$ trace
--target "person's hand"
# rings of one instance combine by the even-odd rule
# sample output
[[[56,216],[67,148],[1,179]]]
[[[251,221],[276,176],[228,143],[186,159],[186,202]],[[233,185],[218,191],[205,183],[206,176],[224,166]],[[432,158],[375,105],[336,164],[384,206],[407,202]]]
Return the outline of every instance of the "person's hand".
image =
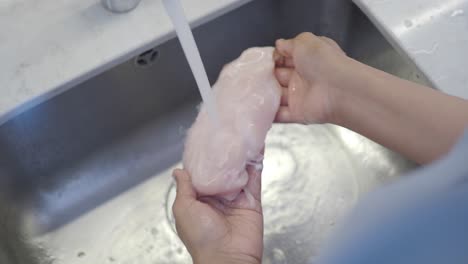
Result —
[[[287,40],[281,39],[276,42],[275,56],[276,66],[275,74],[283,89],[281,106],[276,117],[276,122],[309,124],[314,123],[325,123],[330,122],[333,114],[334,106],[336,99],[335,88],[341,85],[343,81],[342,74],[348,71],[348,58],[338,45],[338,44],[329,38],[316,36],[311,33],[302,33],[295,38]]]
[[[183,170],[175,170],[174,175],[177,185],[177,195],[173,207],[173,212],[175,217],[177,233],[187,248],[192,257],[195,264],[223,263],[228,264],[240,263],[247,264],[257,264],[261,263],[263,248],[263,219],[261,205],[261,171],[257,170],[252,166],[247,167],[250,177],[247,187],[234,201],[228,202],[212,197],[198,197],[192,186],[190,174]]]

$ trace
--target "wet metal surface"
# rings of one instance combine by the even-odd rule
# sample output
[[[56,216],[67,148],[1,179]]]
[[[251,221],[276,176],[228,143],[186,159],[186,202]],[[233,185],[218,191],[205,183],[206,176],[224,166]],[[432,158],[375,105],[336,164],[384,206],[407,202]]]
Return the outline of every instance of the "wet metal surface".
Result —
[[[264,166],[263,187],[263,194],[265,222],[265,242],[264,263],[305,263],[317,254],[321,245],[343,216],[367,190],[382,183],[382,179],[390,181],[412,166],[400,157],[348,130],[331,125],[321,126],[275,125],[268,135]],[[37,238],[38,243],[47,245],[58,263],[104,263],[108,262],[125,263],[189,263],[190,258],[175,232],[171,208],[175,193],[171,170],[181,164],[175,165],[102,205],[69,224]],[[139,132],[147,138],[155,132],[150,129]],[[188,107],[186,112],[181,112],[178,121],[184,115],[190,116],[192,107]],[[142,159],[150,160],[155,153],[147,152]],[[127,144],[123,143],[117,149],[126,148]],[[127,139],[130,143],[139,139]]]
[[[405,53],[409,60],[416,64],[429,79],[434,86],[448,94],[468,99],[468,90],[466,85],[468,81],[467,67],[468,25],[468,0],[414,0],[410,1],[400,0],[385,1],[359,0],[354,0],[382,31],[391,42]]]

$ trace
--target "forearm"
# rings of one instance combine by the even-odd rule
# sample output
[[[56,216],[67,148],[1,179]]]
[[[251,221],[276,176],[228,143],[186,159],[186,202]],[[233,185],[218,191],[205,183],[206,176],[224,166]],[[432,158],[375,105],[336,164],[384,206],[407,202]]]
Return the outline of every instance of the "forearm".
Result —
[[[447,95],[435,90],[398,78],[355,61],[349,60],[348,69],[353,69],[342,74],[349,74],[345,78],[347,83],[337,92],[336,108],[332,122],[338,125],[344,126],[398,152],[419,163],[425,163],[435,160],[448,152],[462,134],[464,129],[468,124],[468,101]]]

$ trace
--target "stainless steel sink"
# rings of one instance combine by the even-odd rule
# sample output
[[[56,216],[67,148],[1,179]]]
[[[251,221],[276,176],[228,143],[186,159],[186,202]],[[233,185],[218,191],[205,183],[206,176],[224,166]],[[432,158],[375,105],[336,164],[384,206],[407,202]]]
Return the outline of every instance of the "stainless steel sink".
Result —
[[[189,263],[190,258],[175,233],[170,209],[174,193],[171,170],[179,165],[185,132],[195,118],[200,99],[192,76],[177,40],[173,39],[65,92],[10,120],[0,127],[0,183],[2,197],[0,201],[0,264],[44,263],[89,264],[116,263],[120,264]],[[307,263],[317,255],[335,225],[346,220],[342,217],[364,193],[396,179],[415,165],[398,155],[346,129],[330,125],[275,125],[268,136],[267,142],[263,190],[265,221],[265,242],[264,263]],[[195,34],[211,80],[215,80],[222,66],[239,55],[242,50],[252,46],[272,45],[276,38],[293,36],[303,31],[310,31],[336,39],[352,57],[407,79],[426,83],[424,76],[393,49],[362,13],[347,0],[297,0],[293,1],[257,0],[195,29]]]

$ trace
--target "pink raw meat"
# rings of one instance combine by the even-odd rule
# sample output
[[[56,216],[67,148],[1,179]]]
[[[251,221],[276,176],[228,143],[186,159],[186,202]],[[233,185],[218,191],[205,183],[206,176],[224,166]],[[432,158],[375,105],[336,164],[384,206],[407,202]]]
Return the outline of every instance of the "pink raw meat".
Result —
[[[187,136],[183,158],[184,168],[191,174],[194,187],[199,194],[205,196],[218,196],[232,201],[243,190],[247,183],[249,177],[246,170],[246,165],[260,162],[263,158],[262,151],[267,132],[271,127],[280,103],[281,93],[281,88],[274,75],[273,47],[252,48],[243,52],[241,57],[226,66],[222,71],[217,82],[213,88],[216,100],[218,115],[220,121],[218,125],[213,124],[203,105],[198,116]]]

